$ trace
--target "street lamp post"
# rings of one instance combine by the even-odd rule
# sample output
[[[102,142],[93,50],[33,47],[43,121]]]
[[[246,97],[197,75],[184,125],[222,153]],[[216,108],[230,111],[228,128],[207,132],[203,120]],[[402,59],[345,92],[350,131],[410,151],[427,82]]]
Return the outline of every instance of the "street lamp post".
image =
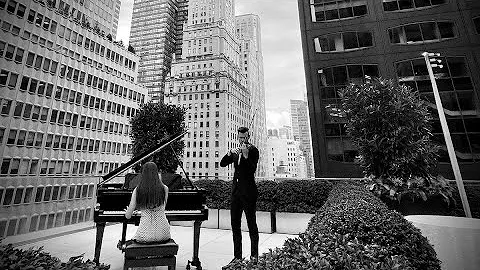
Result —
[[[457,185],[460,195],[463,207],[466,217],[471,218],[471,213],[462,178],[454,149],[450,134],[441,100],[436,82],[433,71],[433,67],[443,68],[442,67],[440,59],[432,58],[429,57],[438,57],[441,55],[438,53],[431,53],[425,52],[421,54],[424,56],[432,86],[436,105],[440,121],[448,152],[452,167],[455,177]]]

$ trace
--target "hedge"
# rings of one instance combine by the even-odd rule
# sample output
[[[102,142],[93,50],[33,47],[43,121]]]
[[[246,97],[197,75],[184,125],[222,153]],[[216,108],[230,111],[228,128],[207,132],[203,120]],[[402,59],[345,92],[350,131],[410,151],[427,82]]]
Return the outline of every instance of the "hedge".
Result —
[[[92,260],[83,261],[83,254],[75,257],[71,257],[68,262],[62,262],[57,258],[44,251],[42,247],[36,249],[32,248],[25,250],[14,248],[12,244],[0,245],[0,269],[19,269],[26,270],[61,269],[78,270],[82,269],[89,270],[106,270],[110,268],[110,265],[101,264],[97,265]]]
[[[285,212],[308,213],[313,213],[325,203],[332,185],[330,182],[322,180],[288,180],[277,183],[269,180],[257,182],[258,195],[257,206],[257,211],[274,211]],[[207,198],[207,207],[217,209],[230,209],[231,181],[215,180],[198,180],[194,182],[197,187],[205,189]]]
[[[286,240],[283,247],[272,250],[259,256],[257,264],[250,261],[241,261],[227,269],[239,269],[319,269],[323,270],[358,269],[405,269],[440,270],[440,262],[437,258],[434,249],[415,227],[396,212],[388,209],[380,200],[366,190],[364,186],[357,183],[348,182],[336,184],[331,191],[325,204],[319,209],[311,220],[306,231],[295,238]]]

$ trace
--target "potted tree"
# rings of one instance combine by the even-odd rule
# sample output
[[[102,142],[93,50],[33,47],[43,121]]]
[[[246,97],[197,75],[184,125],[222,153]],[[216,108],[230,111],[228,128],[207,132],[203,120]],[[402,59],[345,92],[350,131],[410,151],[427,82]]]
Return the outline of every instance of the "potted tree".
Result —
[[[358,85],[352,84],[340,91],[344,113],[347,120],[346,131],[359,151],[358,162],[362,169],[368,183],[368,188],[378,196],[391,207],[396,209],[405,215],[412,214],[438,213],[447,211],[452,201],[452,193],[447,181],[437,173],[437,156],[438,146],[431,141],[431,118],[426,103],[420,98],[419,94],[410,88],[395,81],[378,78],[367,78],[364,83]]]

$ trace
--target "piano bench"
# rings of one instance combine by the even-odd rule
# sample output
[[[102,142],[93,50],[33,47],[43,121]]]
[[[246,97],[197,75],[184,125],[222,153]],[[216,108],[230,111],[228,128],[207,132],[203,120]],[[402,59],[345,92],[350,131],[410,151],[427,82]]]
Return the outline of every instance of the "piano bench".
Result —
[[[167,266],[169,270],[175,270],[176,264],[176,255],[178,251],[178,246],[172,238],[168,242],[160,243],[139,243],[135,242],[125,247],[124,251],[125,253],[124,270],[133,267]]]

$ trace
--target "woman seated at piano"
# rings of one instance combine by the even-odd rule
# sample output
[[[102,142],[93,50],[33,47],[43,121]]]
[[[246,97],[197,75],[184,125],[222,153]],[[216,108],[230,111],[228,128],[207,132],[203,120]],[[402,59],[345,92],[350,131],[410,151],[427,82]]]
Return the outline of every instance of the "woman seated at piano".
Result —
[[[163,242],[168,240],[171,238],[170,231],[170,226],[166,217],[165,208],[168,197],[168,188],[162,181],[156,164],[152,162],[147,162],[142,167],[140,182],[137,187],[133,190],[130,202],[125,214],[127,219],[131,218],[135,210],[141,210],[141,215],[140,222],[137,230],[132,240],[140,243],[153,242]]]

